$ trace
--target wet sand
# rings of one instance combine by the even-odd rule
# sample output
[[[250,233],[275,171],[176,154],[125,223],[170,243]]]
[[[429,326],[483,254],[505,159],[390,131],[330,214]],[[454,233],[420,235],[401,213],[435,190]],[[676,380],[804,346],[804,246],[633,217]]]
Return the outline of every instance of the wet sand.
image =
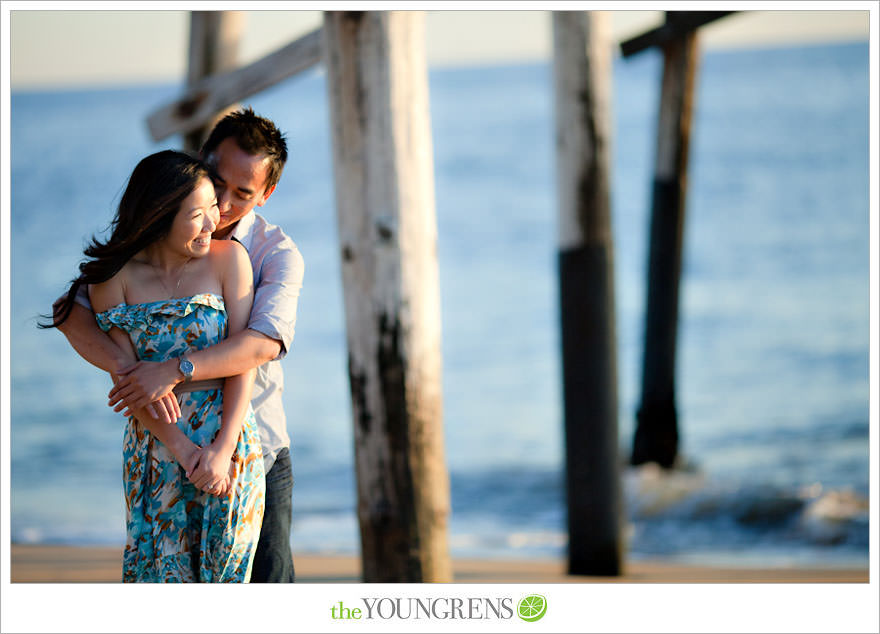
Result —
[[[777,568],[769,569],[697,566],[647,561],[632,561],[627,563],[624,575],[617,577],[570,576],[566,574],[564,561],[544,560],[486,560],[454,559],[453,564],[454,582],[463,583],[736,583],[865,583],[869,581],[868,569],[806,568]],[[118,583],[121,577],[121,548],[13,544],[11,551],[11,582],[16,583]],[[359,556],[294,553],[298,583],[359,583],[361,571]]]

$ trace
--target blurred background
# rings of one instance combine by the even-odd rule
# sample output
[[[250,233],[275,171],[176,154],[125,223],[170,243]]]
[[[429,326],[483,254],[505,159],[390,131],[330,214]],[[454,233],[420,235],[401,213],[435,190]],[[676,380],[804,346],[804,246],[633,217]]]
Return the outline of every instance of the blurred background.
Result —
[[[679,339],[678,406],[684,467],[667,474],[649,466],[624,471],[629,557],[730,565],[867,566],[869,453],[869,69],[868,12],[741,12],[704,27],[692,132]],[[442,300],[446,453],[452,486],[451,551],[457,557],[513,558],[564,557],[566,543],[557,282],[556,199],[550,14],[541,11],[429,12],[426,17]],[[88,236],[105,231],[132,166],[147,153],[182,144],[179,137],[156,143],[147,134],[146,116],[182,93],[187,57],[188,13],[171,11],[18,11],[11,12],[11,252],[11,526],[13,542],[122,545],[125,533],[121,477],[122,418],[105,406],[110,378],[77,357],[59,332],[37,330],[36,322],[73,277]],[[328,107],[323,72],[317,68],[244,101],[285,130],[292,155],[275,195],[261,212],[296,241],[307,262],[295,342],[284,364],[295,482],[292,542],[295,552],[357,553],[359,546],[341,281],[337,243]],[[662,57],[655,49],[614,63],[613,226],[615,240],[621,457],[629,456],[640,384],[649,214]],[[249,11],[239,59],[247,64],[321,25],[321,13]],[[613,14],[615,42],[659,25],[661,11],[621,11]]]

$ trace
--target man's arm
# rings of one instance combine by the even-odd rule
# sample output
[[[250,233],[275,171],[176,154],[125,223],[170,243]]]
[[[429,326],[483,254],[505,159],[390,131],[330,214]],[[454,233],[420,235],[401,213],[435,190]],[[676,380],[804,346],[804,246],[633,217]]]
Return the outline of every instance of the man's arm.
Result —
[[[262,333],[246,328],[216,345],[194,353],[189,357],[194,365],[193,380],[222,378],[244,373],[278,357],[282,348],[281,341],[270,337]]]
[[[194,365],[192,381],[221,378],[242,374],[278,357],[282,348],[281,341],[248,328],[212,346],[186,355]],[[122,368],[119,373],[121,379],[109,393],[109,402],[117,412],[126,407],[137,409],[167,393],[185,379],[178,369],[178,359],[170,359],[163,362],[141,362]]]
[[[132,363],[133,359],[122,351],[110,337],[97,326],[94,313],[79,304],[74,304],[68,319],[58,327],[75,351],[85,360],[96,367],[109,373],[114,373]]]

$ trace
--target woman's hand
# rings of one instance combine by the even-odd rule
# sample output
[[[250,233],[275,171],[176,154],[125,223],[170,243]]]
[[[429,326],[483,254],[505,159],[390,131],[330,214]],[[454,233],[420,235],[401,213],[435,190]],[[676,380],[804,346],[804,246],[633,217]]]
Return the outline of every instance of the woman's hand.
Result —
[[[189,474],[197,465],[197,459],[201,448],[190,440],[185,434],[182,433],[172,434],[171,438],[166,438],[162,441],[171,452],[178,464]],[[135,412],[136,418],[140,419],[144,418],[143,411]]]
[[[234,465],[232,461],[233,452],[218,446],[216,442],[198,451],[193,469],[187,471],[187,476],[192,484],[205,492],[222,497],[229,493],[234,475]]]
[[[168,424],[176,423],[182,415],[179,404],[174,393],[172,392],[160,398],[155,402],[147,404],[144,408],[152,418]],[[122,415],[128,417],[132,415],[132,408],[126,408]]]

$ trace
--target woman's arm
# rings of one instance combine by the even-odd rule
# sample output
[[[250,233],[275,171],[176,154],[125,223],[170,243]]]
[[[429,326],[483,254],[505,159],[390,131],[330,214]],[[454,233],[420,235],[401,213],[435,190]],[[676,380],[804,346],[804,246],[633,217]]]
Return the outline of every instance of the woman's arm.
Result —
[[[104,332],[97,326],[94,312],[82,305],[75,303],[68,318],[58,328],[78,354],[86,361],[112,375],[137,360],[132,351],[121,349],[108,334]],[[145,405],[148,415],[165,423],[173,423],[180,415],[179,407],[173,394],[160,397]]]
[[[198,447],[174,423],[176,419],[170,425],[152,417],[144,408],[132,410],[131,414],[160,441],[167,446],[181,466],[188,471],[192,470]],[[90,298],[95,311],[101,312],[124,302],[124,296],[121,283],[114,277],[109,281],[99,285],[92,286],[90,290]],[[131,359],[137,359],[136,353],[127,334],[115,326],[109,330],[109,338],[118,349],[121,354]],[[111,376],[115,382],[119,377],[111,370]]]
[[[216,491],[221,495],[225,494],[230,462],[234,454],[248,406],[256,370],[252,369],[240,374],[227,377],[224,384],[221,427],[213,442],[199,453],[198,465],[190,477],[194,485],[207,491]],[[217,243],[212,244],[212,256],[217,257],[217,264],[220,268],[224,300],[228,319],[228,336],[236,335],[246,329],[253,299],[253,276],[250,262],[244,247],[233,241],[225,241],[219,249]]]

